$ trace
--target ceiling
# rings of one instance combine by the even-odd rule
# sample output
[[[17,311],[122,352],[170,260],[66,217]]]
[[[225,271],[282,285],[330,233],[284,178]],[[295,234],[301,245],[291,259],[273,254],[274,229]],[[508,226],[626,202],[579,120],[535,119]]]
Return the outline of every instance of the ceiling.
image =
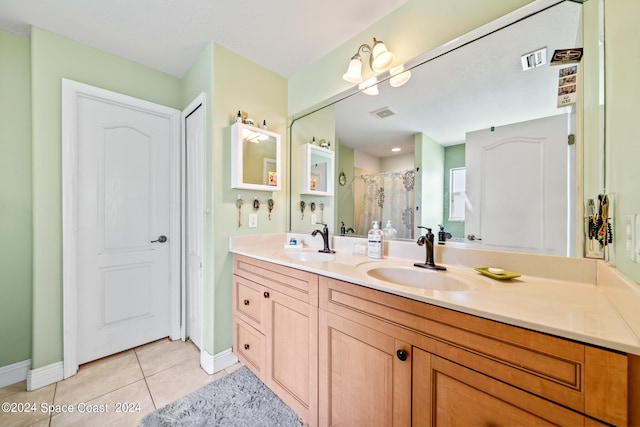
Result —
[[[464,143],[466,132],[559,114],[563,110],[557,109],[558,65],[546,65],[526,71],[522,70],[520,57],[543,47],[547,47],[547,56],[551,56],[556,49],[582,47],[582,5],[566,1],[413,69],[411,78],[403,87],[392,88],[386,82],[378,84],[380,95],[372,96],[359,93],[335,104],[336,112],[336,135],[340,143],[380,158],[394,156],[390,151],[392,146],[401,147],[400,155],[413,152],[415,133],[425,133],[444,146]],[[386,107],[397,114],[382,119],[374,116],[371,112]]]
[[[287,78],[307,67],[368,27],[408,0],[386,0],[372,2],[368,0],[325,0],[318,2],[279,0],[89,0],[1,0],[0,5],[0,28],[27,37],[32,25],[78,42],[182,78],[208,43],[214,41],[258,64]]]

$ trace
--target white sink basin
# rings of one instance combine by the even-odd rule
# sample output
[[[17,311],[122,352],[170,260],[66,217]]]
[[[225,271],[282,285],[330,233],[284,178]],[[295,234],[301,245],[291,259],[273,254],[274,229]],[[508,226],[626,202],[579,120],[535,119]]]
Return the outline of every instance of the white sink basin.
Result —
[[[285,251],[284,255],[288,258],[295,261],[308,262],[320,262],[331,261],[335,259],[334,254],[328,253],[320,252],[316,249],[293,249]]]
[[[455,292],[468,291],[489,286],[481,280],[477,281],[464,277],[460,277],[461,273],[448,270],[446,271],[437,271],[411,266],[380,266],[367,269],[366,272],[370,277],[387,282],[416,288],[449,292]]]

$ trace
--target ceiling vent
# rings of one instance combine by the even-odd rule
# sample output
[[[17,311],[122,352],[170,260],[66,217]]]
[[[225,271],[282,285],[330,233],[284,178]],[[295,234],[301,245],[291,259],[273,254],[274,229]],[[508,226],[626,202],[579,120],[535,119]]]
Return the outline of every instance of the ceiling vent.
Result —
[[[395,115],[396,113],[388,108],[389,107],[384,107],[377,110],[373,111],[369,113],[381,119],[389,117]]]
[[[547,51],[546,47],[521,56],[521,60],[523,71],[535,68],[543,65],[547,63]]]

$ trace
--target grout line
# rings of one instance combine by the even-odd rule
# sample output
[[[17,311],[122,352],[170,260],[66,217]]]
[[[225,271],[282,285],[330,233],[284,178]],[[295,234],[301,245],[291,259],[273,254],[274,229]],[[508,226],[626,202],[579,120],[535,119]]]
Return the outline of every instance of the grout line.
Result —
[[[147,376],[144,371],[141,365],[141,363],[139,359],[137,350],[135,349],[134,348],[134,353],[140,369],[143,375],[143,379],[151,400],[156,411],[158,408],[150,389],[147,380]]]
[[[53,396],[52,405],[54,405],[57,392],[58,385],[60,382],[61,381],[57,381],[55,384]],[[53,414],[51,412],[49,415],[48,426],[51,427],[52,423]]]

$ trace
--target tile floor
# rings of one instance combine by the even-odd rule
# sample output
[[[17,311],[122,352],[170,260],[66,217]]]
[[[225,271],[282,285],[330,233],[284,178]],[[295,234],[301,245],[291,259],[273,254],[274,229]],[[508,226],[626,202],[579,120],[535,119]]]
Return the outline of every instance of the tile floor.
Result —
[[[26,380],[0,389],[0,403],[16,403],[13,409],[24,409],[25,404],[31,412],[13,413],[0,410],[0,427],[25,426],[46,427],[63,426],[137,426],[145,415],[226,375],[242,365],[237,364],[210,376],[199,366],[200,352],[192,342],[172,341],[164,339],[80,366],[77,375],[67,379],[31,392],[26,391]],[[74,413],[63,413],[66,408],[72,408]]]

